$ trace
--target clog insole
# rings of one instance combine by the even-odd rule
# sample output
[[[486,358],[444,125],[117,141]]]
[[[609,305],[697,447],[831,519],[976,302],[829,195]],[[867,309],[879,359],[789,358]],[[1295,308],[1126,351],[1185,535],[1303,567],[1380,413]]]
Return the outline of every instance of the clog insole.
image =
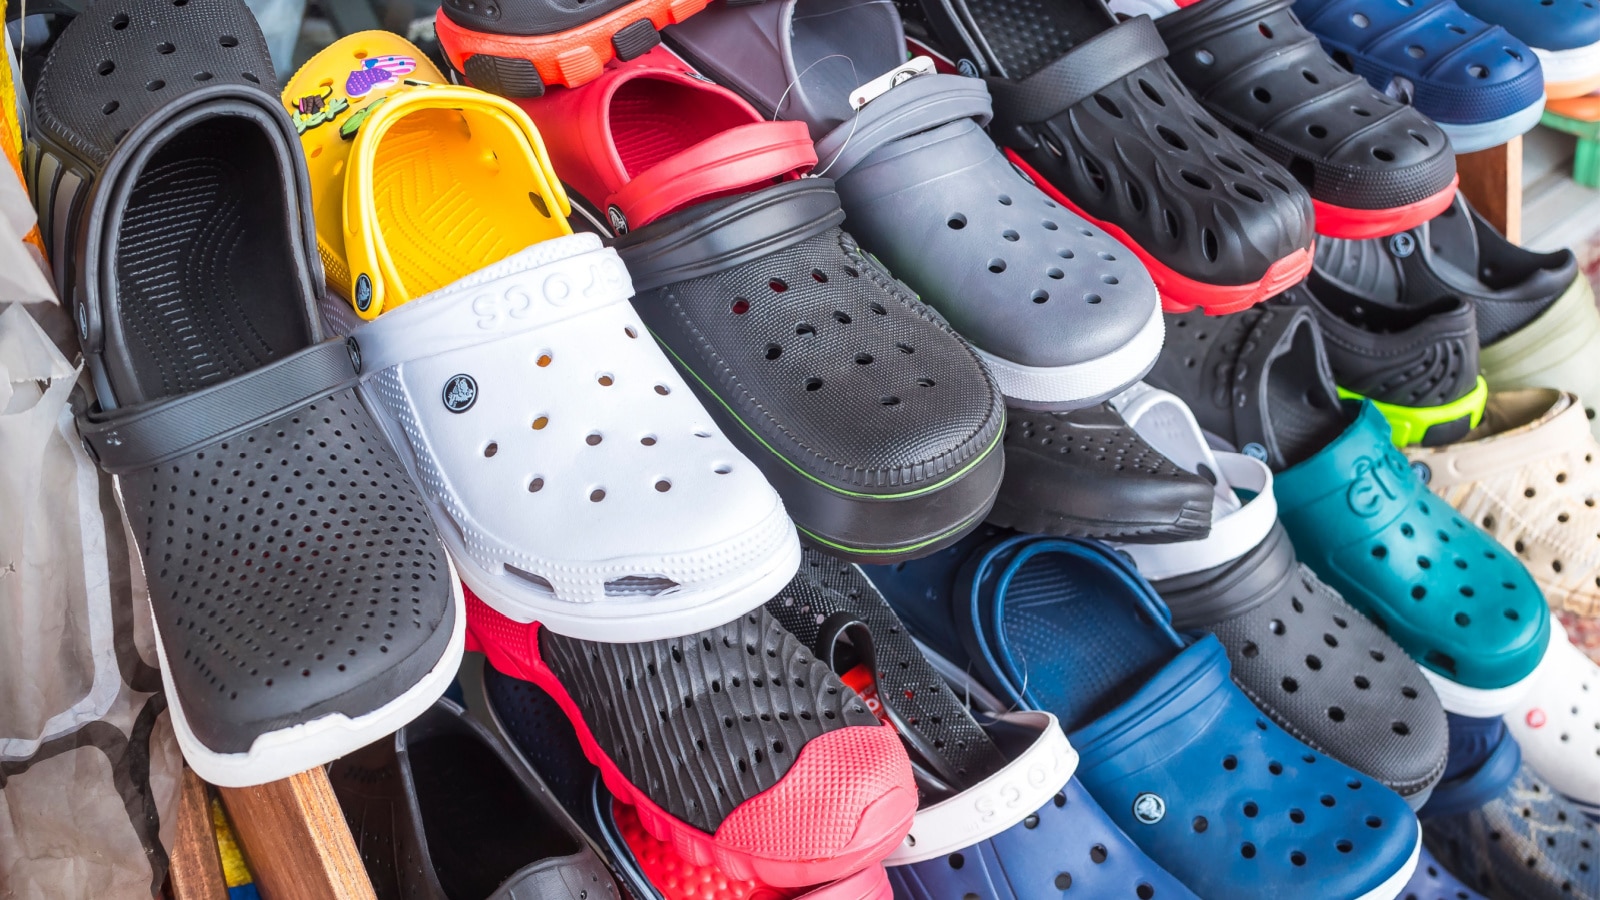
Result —
[[[279,161],[260,127],[246,118],[218,117],[201,121],[169,139],[150,157],[131,188],[116,238],[116,297],[107,303],[108,315],[121,321],[124,352],[107,339],[108,374],[118,404],[126,405],[186,394],[255,369],[312,343],[292,248],[296,230],[284,206]]]
[[[759,121],[750,108],[719,92],[650,77],[631,79],[619,87],[613,96],[609,112],[611,137],[628,179],[633,179],[666,159],[725,131]]]
[[[995,74],[1013,81],[1026,78],[1063,56],[1072,48],[1109,27],[1104,11],[1093,9],[1094,0],[966,0],[964,6],[1001,71]]]
[[[1268,389],[1264,417],[1271,434],[1276,438],[1285,468],[1291,467],[1315,454],[1342,434],[1347,424],[1335,400],[1326,397],[1315,366],[1308,363],[1316,358],[1315,333],[1311,327],[1297,328],[1289,350],[1280,357],[1286,364],[1273,366],[1268,374]]]
[[[404,297],[415,298],[439,289],[538,242],[565,234],[553,210],[536,193],[528,192],[527,203],[507,186],[533,185],[539,178],[531,160],[516,155],[498,156],[493,147],[520,145],[525,139],[506,118],[472,110],[423,109],[405,115],[383,134],[374,156],[373,191],[378,225],[400,284],[392,286]]]
[[[447,897],[489,897],[512,873],[537,860],[571,855],[579,850],[577,842],[534,801],[493,750],[466,734],[444,732],[411,743],[409,753],[418,806],[434,868]]]
[[[1174,657],[1179,649],[1130,601],[1118,598],[1131,590],[1124,580],[1101,564],[1089,564],[1069,554],[1041,553],[1025,561],[1008,584],[1001,630],[1014,673],[1012,683],[1033,698],[1038,708],[1055,714],[1068,734],[1089,724],[1125,700]]]

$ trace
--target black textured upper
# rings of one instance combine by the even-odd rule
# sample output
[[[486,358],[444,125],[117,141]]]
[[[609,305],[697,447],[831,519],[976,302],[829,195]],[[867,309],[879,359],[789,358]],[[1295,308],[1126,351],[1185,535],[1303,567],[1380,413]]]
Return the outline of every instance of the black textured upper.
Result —
[[[801,568],[785,589],[765,605],[768,613],[842,675],[863,665],[891,723],[897,728],[919,770],[921,805],[926,806],[972,786],[1003,768],[1008,760],[926,659],[896,614],[858,567],[811,548],[804,548]]]
[[[1317,200],[1346,208],[1387,209],[1416,203],[1449,189],[1456,174],[1454,154],[1444,132],[1430,119],[1374,89],[1366,80],[1336,64],[1291,13],[1292,0],[1208,0],[1164,17],[1156,23],[1169,49],[1168,61],[1181,80],[1211,113],[1250,140],[1261,152],[1287,168]]]
[[[1577,259],[1569,249],[1544,254],[1527,250],[1506,240],[1458,194],[1454,204],[1428,223],[1389,238],[1362,240],[1319,239],[1310,284],[1318,296],[1343,296],[1351,302],[1408,307],[1431,307],[1453,297],[1467,301],[1476,314],[1478,336],[1483,346],[1492,345],[1535,319],[1553,304],[1579,275]]]
[[[1446,298],[1432,305],[1402,308],[1348,301],[1348,295],[1336,292],[1323,295],[1299,285],[1282,296],[1284,302],[1308,307],[1316,315],[1334,377],[1341,387],[1379,402],[1408,407],[1436,407],[1459,400],[1475,389],[1479,371],[1478,358],[1479,343],[1473,309],[1458,298]]]
[[[563,637],[540,629],[540,655],[573,698],[596,741],[627,779],[673,816],[710,834],[740,804],[773,786],[783,777],[808,741],[846,726],[879,725],[860,697],[760,607],[723,626],[680,638],[633,644],[602,643]]]
[[[1105,403],[1070,412],[1051,413],[1009,408],[1004,441],[1007,472],[989,522],[1030,532],[1107,539],[1139,543],[1203,539],[1210,531],[1214,488],[1205,478],[1182,469],[1144,441],[1110,405]]]
[[[1446,718],[1438,699],[1421,672],[1398,645],[1298,561],[1282,525],[1275,525],[1267,538],[1244,556],[1218,567],[1153,584],[1172,611],[1174,628],[1214,633],[1228,652],[1234,680],[1261,710],[1299,740],[1410,797],[1429,791],[1443,774],[1448,748]]]
[[[103,163],[122,136],[147,115],[196,88],[225,84],[257,86],[276,99],[278,88],[265,41],[253,15],[237,0],[98,0],[69,25],[51,50],[32,101],[32,127],[42,136],[95,165]]]
[[[1216,121],[1191,95],[1165,61],[1165,47],[1145,16],[1118,24],[1101,3],[1026,0],[922,0],[929,27],[952,55],[969,57],[988,78],[996,115],[990,131],[1088,216],[1117,227],[1161,263],[1185,277],[1210,284],[1239,285],[1260,281],[1273,263],[1311,245],[1313,214],[1310,198],[1289,173]]]
[[[463,28],[493,35],[521,36],[550,35],[577,28],[627,6],[637,0],[442,0],[441,13]],[[640,18],[648,20],[641,12]]]
[[[835,224],[808,216],[743,262],[640,290],[634,302],[643,320],[699,385],[717,397],[708,406],[726,405],[745,427],[725,429],[732,439],[748,447],[747,428],[769,445],[746,451],[759,463],[773,452],[828,484],[872,494],[900,493],[941,481],[993,446],[1005,417],[1001,396],[973,351],[933,312],[870,258]],[[762,205],[762,213],[788,214],[784,207],[816,199],[825,216],[838,222],[838,200],[826,179],[784,183],[744,197],[702,204],[664,218],[618,240],[617,248],[638,282],[650,283],[635,270],[664,246]]]
[[[1189,407],[1204,430],[1232,448],[1263,459],[1277,473],[1310,457],[1342,433],[1348,423],[1337,394],[1317,321],[1309,310],[1293,306],[1269,304],[1224,316],[1210,317],[1198,311],[1166,316],[1167,338],[1161,356],[1145,381],[1178,396]]]
[[[241,434],[152,469],[121,476],[120,491],[150,590],[152,608],[166,651],[166,663],[190,727],[206,746],[220,752],[243,752],[258,735],[337,712],[353,717],[380,707],[420,680],[443,656],[456,615],[449,564],[414,485],[350,388]]]

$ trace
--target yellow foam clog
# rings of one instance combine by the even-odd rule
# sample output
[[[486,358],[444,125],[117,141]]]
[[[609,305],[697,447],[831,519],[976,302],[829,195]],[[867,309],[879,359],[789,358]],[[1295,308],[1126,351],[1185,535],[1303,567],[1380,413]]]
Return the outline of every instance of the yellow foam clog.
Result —
[[[571,207],[534,124],[514,103],[474,88],[451,85],[418,48],[396,35],[370,30],[344,37],[310,59],[289,81],[282,95],[301,137],[309,168],[319,247],[330,288],[351,301],[360,316],[369,320],[389,308],[440,288],[535,243],[572,233],[566,218]]]

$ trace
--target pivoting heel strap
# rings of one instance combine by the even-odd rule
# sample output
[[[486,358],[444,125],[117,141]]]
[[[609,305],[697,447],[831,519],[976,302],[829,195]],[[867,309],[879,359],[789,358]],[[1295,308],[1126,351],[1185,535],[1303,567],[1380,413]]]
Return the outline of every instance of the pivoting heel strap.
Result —
[[[238,377],[180,397],[103,412],[90,412],[79,418],[78,429],[87,449],[109,473],[125,474],[150,468],[197,451],[304,406],[318,398],[354,386],[358,370],[351,347],[342,339],[319,343]]]
[[[1167,57],[1167,49],[1150,17],[1142,15],[1111,28],[1087,40],[1042,69],[1019,81],[991,78],[987,81],[995,101],[996,115],[995,127],[1000,129],[1046,122],[1148,64]]]
[[[992,101],[984,83],[975,79],[943,74],[928,74],[914,77],[866,103],[853,118],[842,123],[816,143],[816,154],[827,175],[838,180],[886,144],[956,121],[971,118],[985,126],[993,117]]]
[[[805,124],[798,122],[757,122],[726,130],[668,158],[634,178],[607,198],[608,214],[617,233],[623,234],[698,201],[801,176],[815,164],[817,158]]]

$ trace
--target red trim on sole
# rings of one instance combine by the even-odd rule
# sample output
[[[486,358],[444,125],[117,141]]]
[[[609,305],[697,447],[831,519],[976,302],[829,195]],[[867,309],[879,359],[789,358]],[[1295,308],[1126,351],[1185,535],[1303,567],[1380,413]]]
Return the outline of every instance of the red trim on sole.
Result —
[[[1314,246],[1299,249],[1271,264],[1262,278],[1256,282],[1242,285],[1216,285],[1198,281],[1176,272],[1149,254],[1120,227],[1091,216],[1070,200],[1047,179],[1028,164],[1011,148],[1003,148],[1009,160],[1028,175],[1047,196],[1100,227],[1123,244],[1141,260],[1151,275],[1161,296],[1163,311],[1180,315],[1199,307],[1208,315],[1222,315],[1245,310],[1282,292],[1304,280],[1312,270]]]
[[[1417,203],[1380,210],[1373,210],[1339,207],[1313,198],[1316,231],[1319,235],[1339,239],[1359,240],[1386,237],[1414,228],[1440,215],[1452,204],[1459,185],[1459,174],[1445,189]]]
[[[463,584],[467,615],[467,650],[483,652],[497,671],[535,684],[555,699],[574,727],[586,758],[599,769],[606,787],[617,798],[634,806],[645,829],[693,864],[716,867],[732,878],[782,887],[798,887],[832,882],[881,861],[909,832],[918,801],[909,760],[894,728],[851,726],[828,732],[806,743],[787,772],[772,787],[738,805],[710,835],[666,812],[631,782],[598,743],[574,700],[540,656],[538,645],[539,623],[516,623],[486,605]],[[856,805],[836,812],[855,821],[848,838],[836,846],[823,846],[825,826],[797,835],[796,829],[818,824],[816,816],[794,817],[797,804],[815,804],[818,797],[847,798],[853,793],[842,789],[841,780],[848,772],[866,781],[894,783],[870,798],[854,797]]]

